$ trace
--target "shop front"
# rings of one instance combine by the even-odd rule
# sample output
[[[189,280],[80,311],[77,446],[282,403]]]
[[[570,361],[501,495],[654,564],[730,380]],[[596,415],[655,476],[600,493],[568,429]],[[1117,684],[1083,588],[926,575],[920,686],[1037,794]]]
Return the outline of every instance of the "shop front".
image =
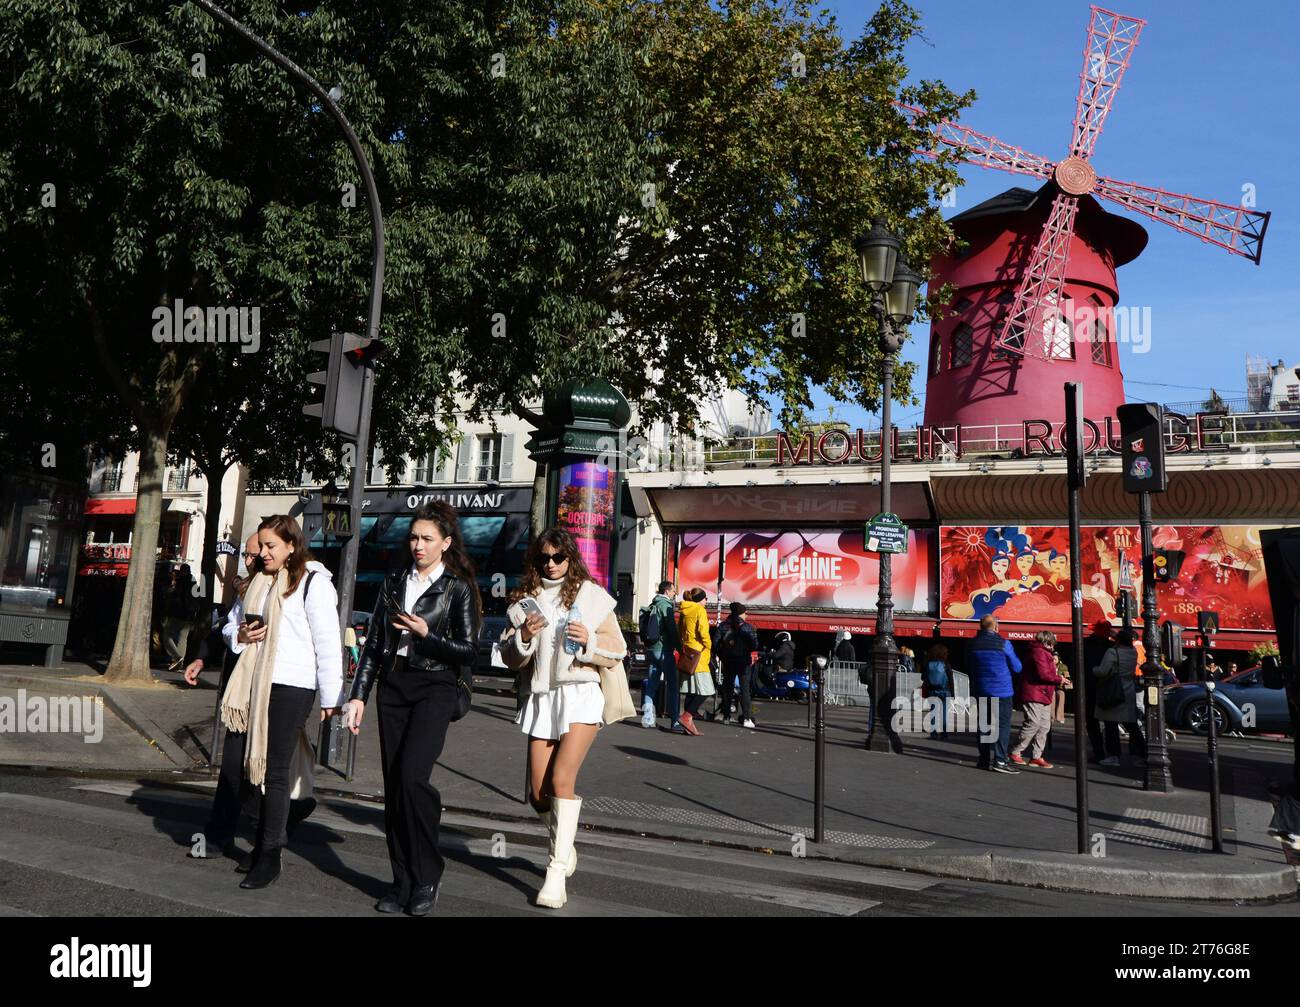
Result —
[[[483,485],[443,489],[403,488],[367,491],[363,500],[354,610],[371,612],[385,573],[409,562],[408,534],[413,513],[421,504],[441,499],[456,509],[468,554],[476,566],[485,615],[504,616],[507,593],[517,585],[522,574],[530,527],[532,489]],[[334,571],[340,567],[342,540],[322,530],[322,503],[319,491],[303,492],[302,524],[312,552]]]
[[[49,668],[60,662],[67,639],[71,608],[69,599],[75,579],[74,557],[79,537],[84,489],[70,483],[32,475],[7,478],[0,492],[0,560],[3,564],[0,576],[0,642],[26,648],[44,648],[44,664]]]

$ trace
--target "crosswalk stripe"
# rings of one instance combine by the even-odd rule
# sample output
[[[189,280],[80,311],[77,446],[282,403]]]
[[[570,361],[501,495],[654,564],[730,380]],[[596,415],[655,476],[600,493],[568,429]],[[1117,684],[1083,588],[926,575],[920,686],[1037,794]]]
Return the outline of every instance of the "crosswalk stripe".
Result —
[[[937,884],[936,880],[885,869],[815,860],[778,857],[712,847],[705,850],[681,842],[668,847],[665,842],[583,831],[579,837],[579,848],[590,845],[633,850],[667,857],[712,862],[723,862],[752,869],[792,874],[800,877],[844,881],[865,885],[911,891],[925,890]],[[441,820],[447,825],[539,836],[545,835],[545,827],[533,822],[510,823],[466,814],[446,813]],[[207,799],[168,794],[160,789],[120,783],[80,785],[74,789],[128,796],[147,790],[151,798],[182,803],[206,803]],[[383,837],[381,827],[356,822],[321,807],[309,821],[345,832]],[[367,802],[347,801],[348,806],[366,810],[380,817],[381,809]]]
[[[301,893],[273,892],[269,889],[256,892],[241,891],[229,875],[218,879],[203,875],[197,865],[175,866],[159,863],[156,857],[148,859],[43,836],[26,836],[11,833],[0,837],[0,860],[197,907],[239,916],[281,916],[302,914],[329,916],[354,916],[371,915],[367,906]]]
[[[235,881],[228,882],[234,889],[234,910],[174,896],[170,891],[198,896],[193,890],[196,880],[204,880],[201,865],[189,863],[172,868],[177,885],[165,889],[153,887],[152,862],[140,861],[141,884],[117,884],[113,881],[31,862],[20,855],[9,855],[12,851],[0,838],[0,859],[127,888],[142,890],[168,899],[245,915],[374,915],[370,897],[360,895],[356,903],[296,893],[278,900],[277,905],[266,913],[249,912],[249,899],[264,899],[268,891],[240,892]],[[0,806],[106,827],[130,834],[158,836],[157,821],[189,829],[188,824],[142,816],[136,813],[25,795],[0,793]],[[500,881],[488,888],[482,873],[466,874],[454,868],[443,874],[442,896],[502,908],[508,908],[543,915],[554,915],[554,911],[534,906],[513,886]],[[205,797],[163,792],[158,788],[109,783],[78,786],[73,789],[131,797],[143,792],[151,799],[181,807],[207,808]],[[610,900],[585,898],[569,900],[571,908],[588,915],[619,916],[669,916],[673,914]],[[346,864],[383,880],[391,877],[388,859],[347,851]],[[322,809],[330,828],[383,838],[382,829],[355,823]],[[294,853],[313,863],[326,848],[319,847],[309,856],[299,849]],[[453,840],[442,844],[445,849],[468,851],[464,844]],[[328,855],[342,859],[339,846],[328,847]],[[105,852],[64,843],[72,849]]]
[[[634,882],[647,882],[677,889],[711,893],[835,915],[852,915],[881,904],[876,901],[815,891],[766,884],[747,879],[718,878],[704,873],[690,873],[626,861],[608,859],[588,854],[580,855],[580,871]],[[476,855],[491,856],[492,840],[455,840],[449,844],[452,848],[461,847]],[[512,849],[512,857],[522,857],[539,866],[545,866],[548,854],[539,848],[523,847],[523,854],[517,843]]]

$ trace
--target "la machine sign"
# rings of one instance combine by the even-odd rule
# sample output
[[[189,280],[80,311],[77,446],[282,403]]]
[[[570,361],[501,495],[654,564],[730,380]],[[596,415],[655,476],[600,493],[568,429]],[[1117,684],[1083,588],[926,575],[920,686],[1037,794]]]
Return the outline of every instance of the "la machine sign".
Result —
[[[880,462],[883,452],[883,434],[861,430],[834,429],[815,434],[805,434],[796,441],[788,432],[777,433],[777,466],[856,464]],[[898,428],[893,429],[890,460],[927,461],[944,458],[960,458],[972,444],[982,450],[988,448],[990,426],[968,427],[957,425],[916,427],[914,438],[902,444]],[[1166,453],[1225,451],[1223,421],[1226,411],[1200,412],[1193,417],[1167,410],[1163,417],[1174,422],[1165,433]],[[997,440],[1027,456],[1064,456],[1065,424],[1041,419],[1021,420],[1020,438],[1008,437],[1006,425],[997,427]],[[1101,423],[1084,418],[1085,453],[1123,454],[1122,436],[1117,418],[1106,416]]]

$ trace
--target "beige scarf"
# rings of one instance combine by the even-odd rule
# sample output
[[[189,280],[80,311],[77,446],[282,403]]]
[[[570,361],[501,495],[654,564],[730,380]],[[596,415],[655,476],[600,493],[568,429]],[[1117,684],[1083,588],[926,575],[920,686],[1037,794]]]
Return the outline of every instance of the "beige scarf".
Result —
[[[264,573],[255,574],[244,594],[244,612],[257,612],[261,609],[268,632],[262,642],[249,644],[241,654],[232,672],[222,700],[221,714],[226,730],[248,734],[245,750],[245,773],[250,784],[256,786],[264,785],[266,765],[268,711],[280,621],[282,596],[288,584],[288,572],[283,567],[273,578]]]

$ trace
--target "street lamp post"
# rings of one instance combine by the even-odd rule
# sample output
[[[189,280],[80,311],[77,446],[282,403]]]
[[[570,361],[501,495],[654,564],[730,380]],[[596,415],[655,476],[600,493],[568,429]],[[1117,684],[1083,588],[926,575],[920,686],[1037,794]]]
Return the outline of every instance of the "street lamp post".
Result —
[[[893,375],[897,356],[914,313],[917,294],[921,279],[898,254],[900,241],[878,220],[868,234],[856,243],[864,282],[872,294],[874,311],[877,316],[882,357],[882,440],[880,513],[891,514],[892,412],[891,408]],[[872,728],[867,744],[869,751],[892,752],[898,743],[890,727],[891,698],[898,667],[898,649],[893,636],[892,555],[886,551],[879,553],[879,583],[876,636],[872,652]]]

